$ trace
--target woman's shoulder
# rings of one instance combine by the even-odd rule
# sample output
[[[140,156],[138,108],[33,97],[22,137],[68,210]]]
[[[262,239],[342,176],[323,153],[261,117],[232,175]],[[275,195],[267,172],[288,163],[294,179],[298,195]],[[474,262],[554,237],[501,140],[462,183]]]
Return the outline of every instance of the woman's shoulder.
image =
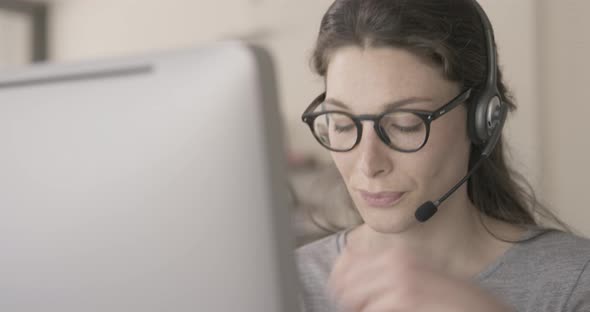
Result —
[[[305,281],[306,280],[315,283],[324,283],[328,278],[334,263],[340,252],[343,245],[344,236],[347,231],[341,231],[307,244],[298,248],[295,252],[295,258],[301,278]]]
[[[326,286],[334,263],[340,252],[346,231],[342,231],[331,235],[307,244],[299,248],[295,251],[296,261],[298,269],[301,288],[301,298],[304,311],[336,311],[329,299]]]
[[[556,230],[536,229],[531,231],[521,242],[517,243],[506,255],[505,264],[512,265],[519,268],[523,266],[532,274],[536,273],[541,274],[536,278],[545,278],[559,276],[569,276],[574,279],[580,275],[590,261],[590,239],[570,233]]]
[[[590,240],[586,238],[562,231],[538,229],[523,241],[516,244],[505,258],[501,266],[483,282],[506,296],[509,301],[527,311],[547,311],[546,307],[553,307],[555,311],[590,311],[590,302],[587,301],[590,295]],[[574,306],[584,306],[582,310],[573,310]],[[503,289],[508,286],[508,290]]]
[[[514,268],[518,271],[526,271],[530,273],[529,279],[536,281],[557,278],[564,282],[567,280],[574,282],[586,267],[590,260],[590,240],[586,238],[570,233],[556,230],[540,229],[534,229],[511,249],[505,257],[504,264],[509,267]]]
[[[299,266],[312,266],[317,268],[321,267],[330,268],[340,252],[343,236],[346,231],[341,231],[309,243],[298,248],[295,252],[296,260]]]
[[[565,262],[573,264],[576,263],[582,263],[584,264],[590,260],[590,239],[570,233],[556,230],[537,229],[520,245],[520,253],[525,254],[529,257],[534,256],[540,260],[543,258],[545,263]],[[553,260],[549,262],[546,260]]]
[[[508,280],[515,284],[528,288],[533,285],[541,285],[558,280],[562,285],[569,284],[574,285],[582,275],[587,275],[587,267],[590,260],[590,240],[586,238],[562,231],[542,229],[538,228],[529,230],[527,234],[517,242],[495,263],[477,277],[485,283],[497,283],[506,284]]]

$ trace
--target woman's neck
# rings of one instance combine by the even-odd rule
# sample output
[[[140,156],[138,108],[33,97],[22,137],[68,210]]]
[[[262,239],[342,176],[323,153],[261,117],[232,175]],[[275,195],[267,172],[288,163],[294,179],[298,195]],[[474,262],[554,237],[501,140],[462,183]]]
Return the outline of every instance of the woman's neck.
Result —
[[[428,259],[428,264],[437,269],[459,277],[470,278],[477,274],[506,252],[513,245],[494,238],[488,231],[486,227],[491,231],[511,240],[518,240],[526,230],[488,217],[481,216],[478,210],[466,198],[462,205],[456,199],[447,203],[435,217],[423,224],[417,223],[409,227],[406,231],[398,233],[381,233],[374,230],[367,224],[363,224],[349,233],[346,243],[357,248],[371,252],[378,252],[390,248],[402,247],[413,251],[421,259]]]

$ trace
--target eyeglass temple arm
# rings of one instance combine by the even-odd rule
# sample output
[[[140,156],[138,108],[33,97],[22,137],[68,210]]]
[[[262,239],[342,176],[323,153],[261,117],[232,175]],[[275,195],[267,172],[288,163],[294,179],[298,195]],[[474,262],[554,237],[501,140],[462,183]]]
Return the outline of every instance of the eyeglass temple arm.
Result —
[[[472,88],[470,88],[465,91],[457,96],[447,104],[442,107],[436,111],[434,112],[433,112],[431,120],[434,120],[442,116],[453,109],[460,104],[464,102],[468,99],[471,94],[472,90]]]
[[[324,105],[325,93],[326,92],[324,92],[317,97],[303,113],[302,116],[302,118],[305,122],[306,115],[310,114],[319,104]]]

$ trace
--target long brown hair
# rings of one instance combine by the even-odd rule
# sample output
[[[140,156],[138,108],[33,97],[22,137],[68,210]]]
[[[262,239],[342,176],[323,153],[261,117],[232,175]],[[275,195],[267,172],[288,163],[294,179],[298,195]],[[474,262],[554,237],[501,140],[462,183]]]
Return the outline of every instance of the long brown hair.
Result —
[[[320,76],[325,77],[332,53],[341,47],[355,45],[363,48],[372,47],[390,47],[403,48],[429,60],[442,68],[446,79],[460,84],[465,88],[473,88],[476,92],[482,88],[487,73],[486,62],[487,58],[485,38],[480,18],[471,0],[335,0],[322,19],[318,38],[312,58],[312,66]],[[501,137],[495,150],[468,181],[468,195],[471,201],[484,215],[513,224],[538,226],[539,216],[565,229],[568,228],[545,207],[539,204],[530,186],[524,178],[508,166],[505,156],[505,146]],[[502,72],[498,67],[498,88],[503,101],[509,106],[510,112],[516,109],[515,102],[503,80]],[[472,145],[470,160],[470,167],[479,157],[479,146]]]

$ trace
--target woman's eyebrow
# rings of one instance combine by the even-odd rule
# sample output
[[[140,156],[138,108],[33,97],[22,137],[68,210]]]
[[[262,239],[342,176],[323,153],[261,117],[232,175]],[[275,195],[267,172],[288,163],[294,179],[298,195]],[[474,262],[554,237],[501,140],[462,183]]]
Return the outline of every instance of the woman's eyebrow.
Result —
[[[402,99],[393,102],[387,103],[382,105],[384,111],[393,110],[402,106],[416,103],[429,102],[433,102],[432,98],[420,97],[410,97]],[[337,99],[329,97],[324,100],[325,104],[330,104],[338,107],[344,109],[350,110],[350,107],[343,102]]]

